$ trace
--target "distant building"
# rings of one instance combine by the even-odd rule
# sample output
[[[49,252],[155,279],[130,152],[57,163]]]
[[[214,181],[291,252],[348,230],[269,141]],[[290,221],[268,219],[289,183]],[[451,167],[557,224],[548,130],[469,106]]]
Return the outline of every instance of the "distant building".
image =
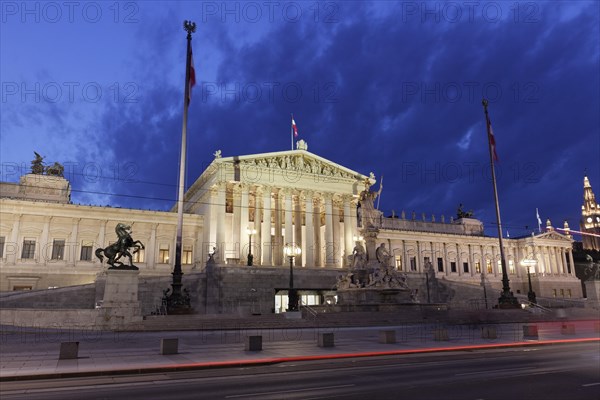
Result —
[[[580,229],[582,233],[583,250],[593,250],[600,251],[600,206],[596,201],[595,196],[588,178],[586,175],[584,178],[584,191],[583,195],[584,201],[582,207],[580,225]],[[599,236],[593,236],[588,234],[593,234]]]
[[[258,284],[265,286],[260,296],[275,311],[285,309],[287,299],[283,295],[289,263],[283,252],[284,243],[295,243],[303,249],[294,266],[301,274],[300,292],[306,304],[321,304],[325,291],[331,291],[340,272],[349,267],[349,257],[360,238],[359,196],[366,186],[375,184],[374,175],[366,176],[309,152],[304,142],[296,150],[221,158],[218,151],[213,161],[186,193],[183,238],[183,272],[203,271],[209,253],[216,249],[215,260],[224,274],[218,296],[219,303],[241,304],[249,292],[242,288],[254,276],[264,276]],[[169,277],[173,267],[177,216],[175,212],[163,212],[70,204],[70,182],[59,176],[28,174],[17,184],[0,184],[0,291],[43,289],[94,282],[105,267],[94,255],[95,249],[107,246],[116,239],[114,228],[119,221],[132,226],[134,239],[142,241],[146,247],[134,260],[142,277],[160,276]],[[498,293],[487,292],[492,305],[500,292],[502,275],[498,238],[485,236],[482,222],[462,212],[455,218],[428,218],[414,213],[386,218],[377,211],[379,217],[371,222],[378,227],[377,245],[385,244],[396,268],[406,274],[412,281],[425,283],[429,262],[439,282],[458,285],[452,292],[458,298],[478,295],[482,282]],[[560,234],[550,226],[540,234],[504,240],[508,276],[513,293],[527,293],[527,274],[520,261],[535,260],[532,282],[538,297],[582,298],[581,286],[575,275],[571,236]],[[246,267],[249,252],[253,254],[253,267]],[[418,294],[424,302],[426,290],[422,287]]]

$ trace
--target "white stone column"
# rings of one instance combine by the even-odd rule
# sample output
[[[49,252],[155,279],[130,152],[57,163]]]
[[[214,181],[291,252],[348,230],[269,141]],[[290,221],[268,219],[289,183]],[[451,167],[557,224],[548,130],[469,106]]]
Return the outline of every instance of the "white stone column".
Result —
[[[417,250],[416,259],[416,264],[418,274],[423,272],[423,262],[422,258],[420,241],[417,240],[416,243],[416,252]]]
[[[444,266],[444,273],[447,277],[450,273],[450,266],[448,261],[447,246],[445,242],[443,244],[443,248]]]
[[[314,266],[322,267],[323,265],[323,239],[321,233],[321,215],[322,199],[319,194],[313,192],[313,211],[312,215],[313,231],[313,248]]]
[[[240,255],[239,257],[242,264],[246,264],[249,250],[249,236],[246,229],[253,229],[250,227],[249,214],[249,189],[248,185],[243,183],[239,185],[240,189],[240,197],[239,220],[240,218],[239,231]]]
[[[20,228],[20,222],[22,215],[18,214],[19,215],[15,215],[15,219],[13,223],[13,227],[11,231],[10,242],[11,249],[9,252],[7,244],[6,253],[7,265],[15,265],[17,259],[21,257],[20,252],[21,254],[23,243],[18,243]]]
[[[497,277],[500,271],[498,271],[498,264],[497,255],[496,246],[492,246],[491,250],[492,252],[492,263],[491,261],[492,266],[492,270],[495,277]]]
[[[401,262],[402,272],[406,272],[410,271],[410,264],[408,261],[408,256],[406,248],[406,242],[407,241],[403,240],[401,241],[402,247],[402,257]]]
[[[341,241],[340,234],[341,227],[340,226],[340,215],[341,205],[338,200],[333,200],[333,234],[334,246],[333,250],[334,254],[334,267],[340,267],[342,262],[343,250],[343,245]]]
[[[311,267],[315,267],[315,259],[314,255],[315,251],[314,228],[313,219],[314,221],[313,206],[313,196],[312,192],[305,192],[305,241],[303,251],[305,254],[306,266]]]
[[[37,252],[37,257],[34,258],[43,265],[46,265],[49,260],[50,260],[52,252],[52,247],[49,243],[49,227],[52,217],[45,217],[44,224],[40,240],[39,248]]]
[[[434,271],[434,272],[437,277],[438,271],[437,258],[435,253],[434,248],[433,242],[428,242],[430,243],[431,255],[431,261]]]
[[[97,247],[100,248],[104,248],[105,246],[106,224],[107,226],[108,220],[104,220],[100,222],[100,231],[99,231]],[[94,256],[93,258],[94,262],[99,261]]]
[[[280,266],[283,265],[283,250],[282,223],[282,208],[281,203],[282,197],[282,193],[281,189],[273,189],[274,203],[274,236],[272,246],[273,261],[274,265]]]
[[[334,243],[333,226],[333,213],[332,194],[328,193],[324,193],[325,211],[325,267],[331,267],[335,266],[334,251],[335,241]]]
[[[302,204],[304,200],[302,192],[298,192],[298,193],[294,202],[294,196],[290,194],[293,203],[293,207],[295,207],[293,215],[294,225],[294,233],[293,242],[302,249],[302,254],[296,257],[295,261],[295,265],[299,266],[306,265],[301,261],[306,254],[306,246],[302,245],[306,243],[306,239],[303,238],[302,229],[303,224],[302,219]]]
[[[563,258],[563,249],[559,247],[556,247],[555,249],[558,263],[559,267],[559,271],[560,275],[564,275],[565,271],[565,265],[564,267],[562,256]]]
[[[567,275],[569,274],[568,271],[567,267],[566,250],[565,248],[560,248],[561,257],[562,265],[562,274]]]
[[[286,189],[281,192],[284,197],[284,244],[290,244],[294,243],[293,236],[293,200],[292,193],[290,189]]]
[[[487,275],[487,259],[485,251],[485,247],[484,245],[480,245],[481,259],[481,273],[485,274],[484,275],[484,276]]]
[[[217,264],[221,264],[225,263],[226,255],[226,226],[225,222],[226,198],[226,184],[224,183],[218,184],[215,207],[216,205],[216,231],[217,253],[215,257],[215,261]]]
[[[232,244],[233,250],[234,258],[238,258],[241,263],[246,258],[242,256],[241,243],[242,238],[246,234],[242,234],[241,205],[241,184],[233,184],[233,209],[232,232],[230,236]]]
[[[475,272],[475,265],[473,251],[473,245],[469,244],[468,245],[468,256],[469,270],[469,274],[472,278],[474,276]]]
[[[554,247],[552,248],[554,257],[556,261],[556,267],[557,275],[562,275],[563,273],[562,269],[561,258],[559,254],[560,249],[556,247]]]
[[[271,201],[271,187],[264,187],[263,194],[263,219],[261,232],[262,240],[262,265],[272,265],[272,254],[271,231],[272,206]]]
[[[576,276],[575,271],[574,260],[573,256],[572,251],[571,249],[568,250],[569,258],[570,273],[572,276]]]
[[[67,265],[73,267],[77,259],[77,251],[80,247],[78,241],[78,229],[81,218],[74,218],[72,222],[72,229],[71,234],[69,239],[65,245],[65,261],[67,261]]]
[[[158,224],[154,223],[151,227],[150,240],[149,244],[144,251],[145,253],[145,261],[147,268],[155,269],[156,240],[156,236]]]
[[[354,245],[352,224],[353,220],[351,214],[352,216],[351,200],[350,196],[344,196],[343,199],[344,223],[344,246],[343,261],[342,266],[350,267],[347,262],[349,256],[352,255]]]
[[[252,245],[253,249],[254,265],[261,265],[262,261],[262,240],[263,242],[262,227],[263,212],[262,203],[262,187],[258,187],[255,192],[255,198],[254,221],[254,228],[256,231]]]

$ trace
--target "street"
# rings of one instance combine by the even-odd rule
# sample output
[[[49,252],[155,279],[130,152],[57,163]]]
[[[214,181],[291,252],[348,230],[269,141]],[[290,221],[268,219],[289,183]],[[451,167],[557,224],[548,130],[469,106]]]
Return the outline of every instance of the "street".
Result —
[[[600,399],[600,354],[597,343],[583,343],[485,350],[303,362],[294,362],[258,367],[215,369],[169,373],[48,380],[3,382],[1,386],[3,400],[12,399],[128,399],[367,399],[434,399],[558,399]]]

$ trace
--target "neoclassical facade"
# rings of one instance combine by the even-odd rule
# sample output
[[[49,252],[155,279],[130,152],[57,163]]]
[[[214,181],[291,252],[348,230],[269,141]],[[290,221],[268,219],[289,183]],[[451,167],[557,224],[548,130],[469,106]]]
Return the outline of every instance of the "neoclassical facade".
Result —
[[[222,158],[220,152],[184,196],[183,273],[202,270],[210,252],[220,267],[248,265],[248,254],[252,254],[252,268],[288,268],[289,262],[282,251],[286,243],[294,243],[303,250],[295,261],[295,267],[314,271],[314,287],[319,287],[319,270],[342,270],[349,267],[348,261],[356,242],[361,240],[360,193],[377,182],[374,175],[364,175],[309,152],[306,143],[300,141],[296,150]],[[177,213],[78,205],[70,204],[70,184],[62,177],[28,174],[17,184],[2,183],[0,187],[0,291],[42,289],[89,283],[106,267],[93,254],[97,248],[107,246],[116,239],[113,227],[121,221],[132,226],[134,238],[146,244],[145,250],[137,254],[135,262],[143,276],[169,276],[173,267]],[[477,286],[484,282],[493,287],[500,287],[501,272],[498,239],[484,235],[483,224],[474,218],[440,219],[402,215],[389,218],[379,217],[375,224],[378,228],[377,241],[384,244],[392,256],[396,268],[410,275],[424,275],[430,262],[438,279]],[[536,260],[532,278],[537,296],[581,298],[581,285],[575,276],[571,236],[556,232],[550,224],[542,234],[504,240],[509,277],[513,291],[527,293],[527,275],[521,261]]]

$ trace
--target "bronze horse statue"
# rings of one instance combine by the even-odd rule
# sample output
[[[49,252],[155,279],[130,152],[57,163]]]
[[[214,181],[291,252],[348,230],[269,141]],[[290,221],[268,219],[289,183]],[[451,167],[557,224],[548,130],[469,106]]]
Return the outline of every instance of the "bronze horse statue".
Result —
[[[138,268],[133,265],[132,255],[145,248],[143,244],[138,240],[134,241],[131,236],[131,226],[122,223],[118,223],[115,229],[118,239],[116,242],[103,249],[99,248],[95,251],[95,255],[100,259],[101,263],[106,255],[107,259],[107,263],[111,266],[109,269],[132,269],[137,270]],[[124,256],[129,257],[129,265],[126,266],[124,263],[119,261],[119,259]],[[132,253],[128,252],[130,248],[134,248]]]

